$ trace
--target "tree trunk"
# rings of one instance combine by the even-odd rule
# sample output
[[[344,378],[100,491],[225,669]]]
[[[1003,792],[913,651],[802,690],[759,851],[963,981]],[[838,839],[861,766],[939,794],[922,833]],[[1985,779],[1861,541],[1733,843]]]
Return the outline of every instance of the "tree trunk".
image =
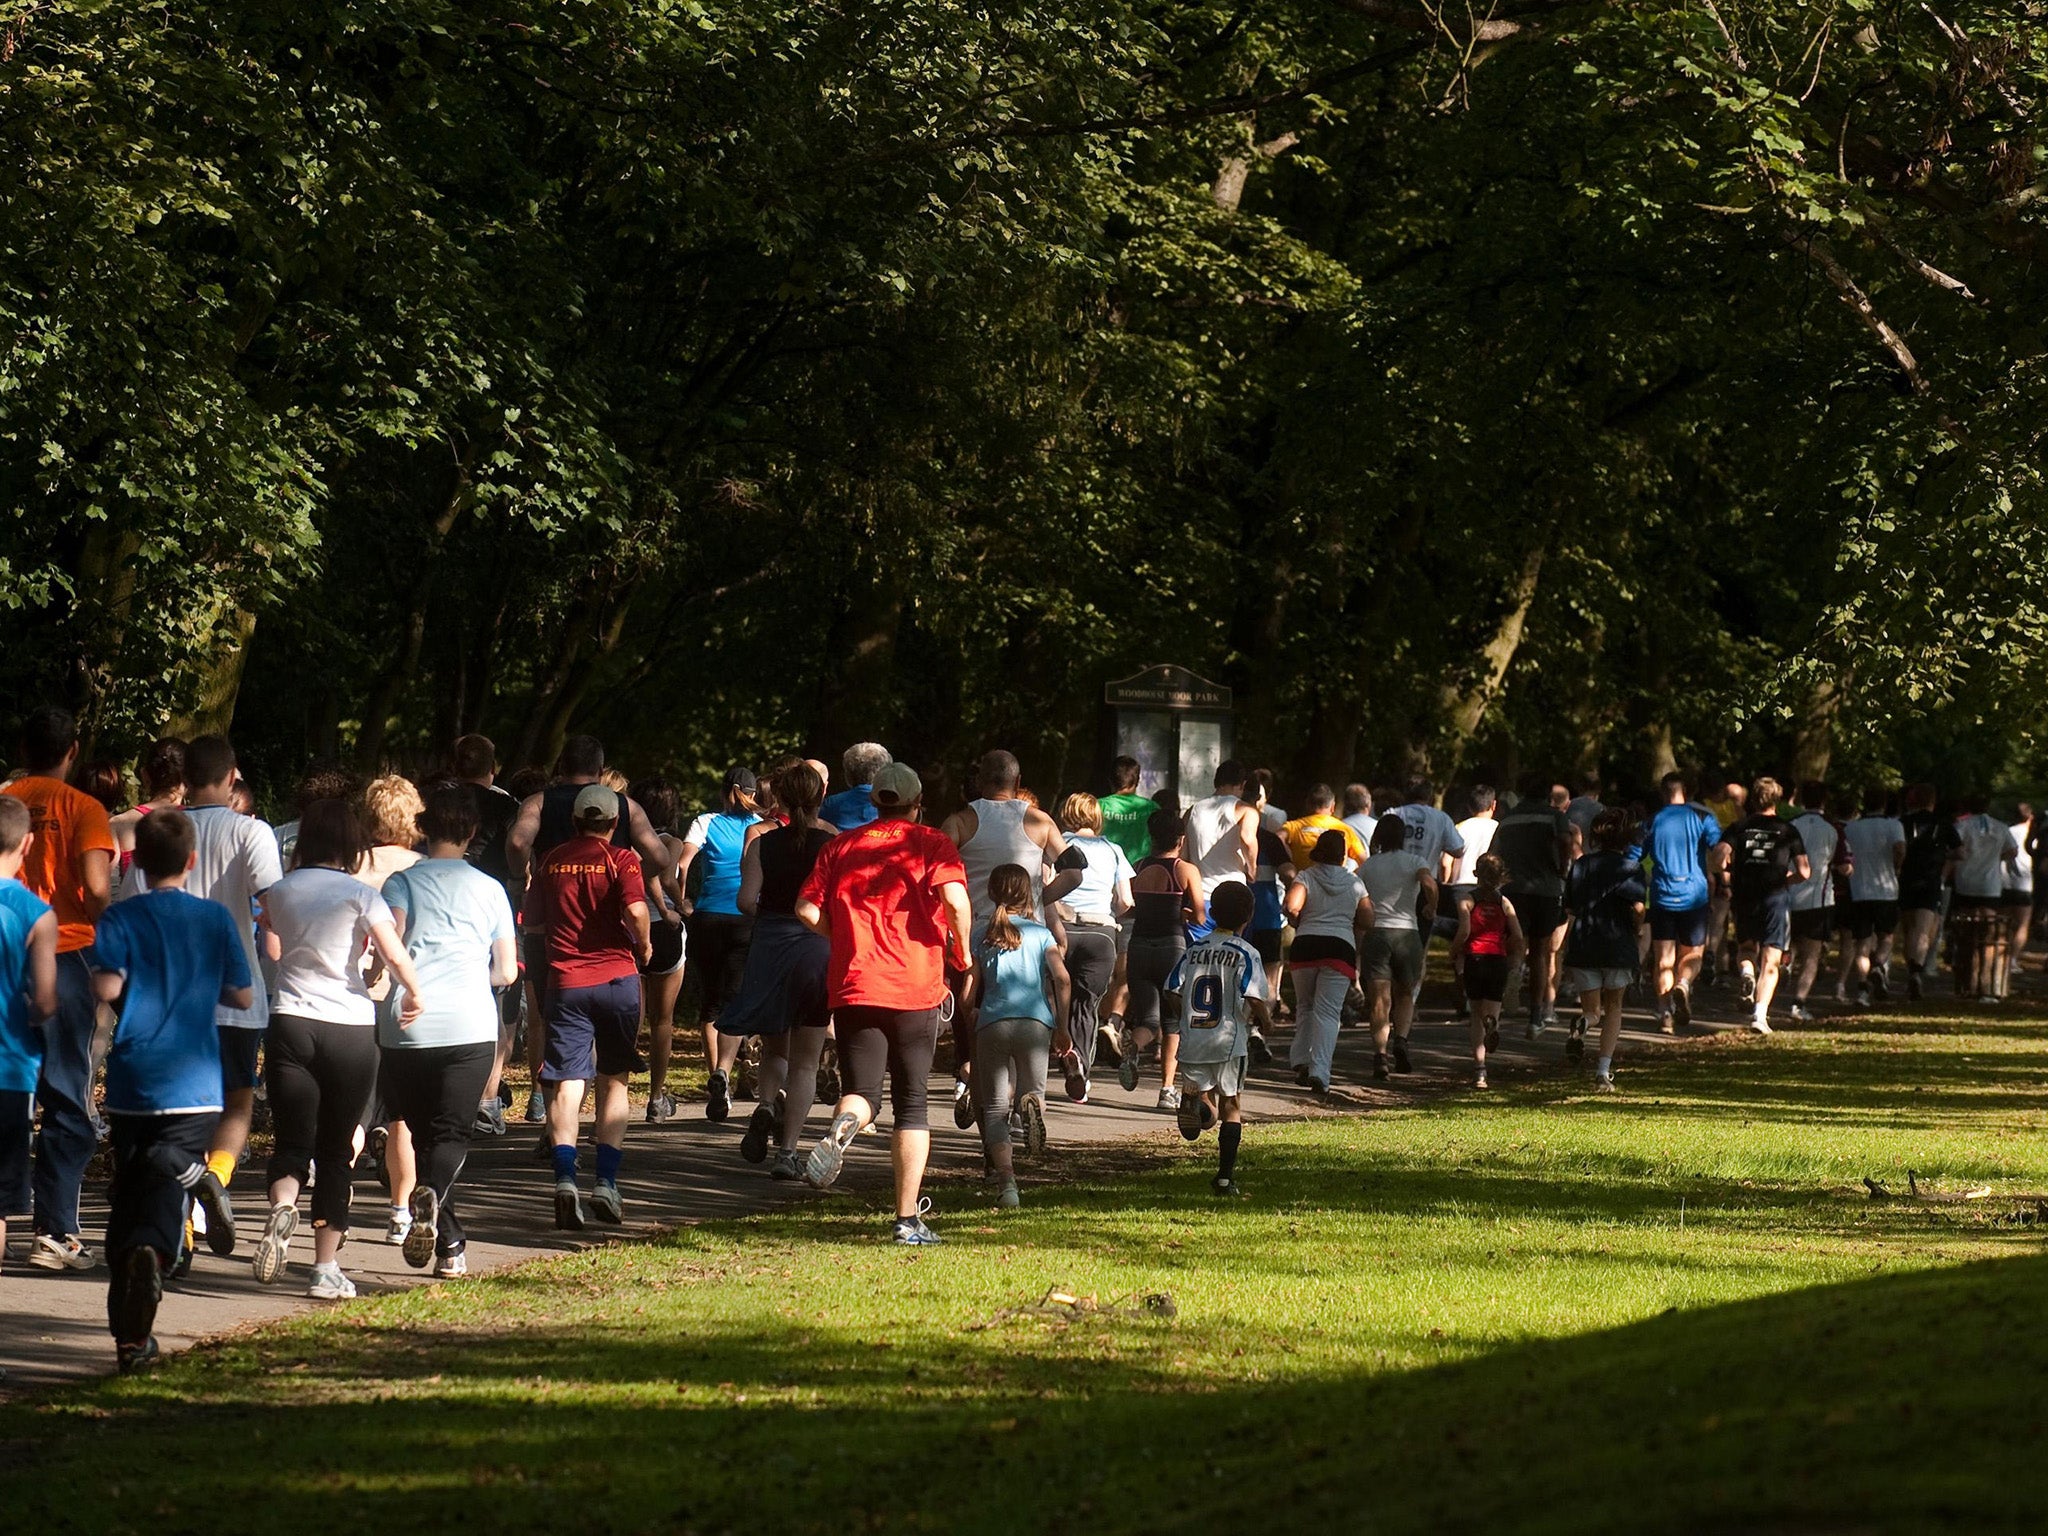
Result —
[[[637,589],[637,581],[618,594],[611,610],[601,619],[594,647],[583,646],[554,693],[541,711],[537,739],[544,762],[552,763],[560,752],[572,722],[602,664],[616,651]]]
[[[1809,690],[1797,721],[1791,764],[1794,785],[1826,779],[1831,764],[1834,726],[1850,681],[1850,669],[1844,668],[1819,681]]]
[[[1468,747],[1500,688],[1519,645],[1536,596],[1547,551],[1543,544],[1529,551],[1510,595],[1509,607],[1498,620],[1493,634],[1479,652],[1479,671],[1465,684],[1446,683],[1438,707],[1443,726],[1436,750],[1430,754],[1431,766],[1446,783],[1461,770]]]
[[[238,694],[257,620],[255,613],[233,606],[213,627],[217,644],[206,665],[190,713],[173,718],[165,728],[165,734],[187,740],[202,735],[227,733],[234,717]]]

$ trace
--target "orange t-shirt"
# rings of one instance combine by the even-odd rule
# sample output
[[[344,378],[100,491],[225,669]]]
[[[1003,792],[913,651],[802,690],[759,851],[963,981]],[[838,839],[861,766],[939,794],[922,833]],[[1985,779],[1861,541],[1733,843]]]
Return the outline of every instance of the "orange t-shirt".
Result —
[[[91,945],[95,930],[93,920],[87,915],[78,867],[79,854],[98,850],[108,853],[111,863],[116,847],[105,808],[90,796],[52,777],[27,776],[5,785],[4,792],[30,806],[33,836],[19,878],[24,885],[52,906],[59,922],[57,952],[70,953]]]

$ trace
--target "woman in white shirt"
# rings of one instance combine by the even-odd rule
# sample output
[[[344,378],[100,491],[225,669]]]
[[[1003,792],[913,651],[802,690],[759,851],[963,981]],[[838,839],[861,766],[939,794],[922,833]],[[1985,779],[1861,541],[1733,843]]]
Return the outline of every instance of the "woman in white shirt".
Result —
[[[1411,1068],[1407,1042],[1425,957],[1425,934],[1434,917],[1439,887],[1425,858],[1406,850],[1407,824],[1397,815],[1388,815],[1375,828],[1370,855],[1358,873],[1372,904],[1374,919],[1362,942],[1360,960],[1375,1033],[1374,1079],[1385,1080],[1389,1074],[1389,1047],[1393,1071],[1408,1073]]]
[[[1069,1099],[1087,1103],[1089,1081],[1098,1048],[1100,1002],[1115,972],[1121,916],[1132,909],[1131,881],[1134,871],[1124,850],[1103,836],[1103,816],[1096,796],[1076,792],[1062,800],[1056,820],[1068,842],[1056,865],[1057,871],[1080,871],[1082,882],[1056,904],[1066,932],[1065,964],[1071,981],[1069,1028],[1072,1044],[1061,1060]]]
[[[1284,911],[1296,934],[1288,959],[1298,1007],[1296,1032],[1289,1056],[1297,1081],[1320,1095],[1329,1090],[1334,1049],[1341,1028],[1343,1003],[1357,977],[1357,934],[1373,925],[1373,908],[1362,881],[1346,866],[1348,842],[1342,830],[1324,830],[1314,845],[1311,862],[1285,895]]]
[[[265,1077],[276,1142],[268,1167],[271,1210],[252,1262],[256,1280],[269,1285],[283,1276],[289,1243],[298,1223],[296,1200],[310,1172],[318,1172],[310,1207],[315,1229],[315,1265],[307,1295],[317,1299],[347,1299],[356,1293],[336,1261],[348,1224],[349,1192],[358,1131],[377,1082],[376,1007],[365,972],[371,949],[404,989],[397,1011],[402,1026],[419,1017],[427,1002],[384,898],[354,875],[364,860],[368,843],[355,808],[344,800],[321,800],[307,806],[299,828],[295,869],[265,892],[262,917],[266,947],[278,968],[265,1040]]]

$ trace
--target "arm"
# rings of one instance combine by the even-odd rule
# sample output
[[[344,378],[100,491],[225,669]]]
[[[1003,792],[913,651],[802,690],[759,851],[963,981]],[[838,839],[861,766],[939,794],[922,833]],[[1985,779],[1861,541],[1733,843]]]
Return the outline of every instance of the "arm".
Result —
[[[953,954],[965,960],[972,955],[971,937],[972,911],[964,882],[948,882],[939,888],[939,895],[945,910],[947,927],[951,937]]]
[[[47,1018],[55,1013],[58,1005],[56,950],[58,927],[54,912],[45,912],[31,928],[28,940],[29,994],[32,1014],[40,1018]]]
[[[405,997],[400,1006],[400,1023],[402,1029],[420,1016],[423,1009],[423,1000],[419,992],[417,977],[411,964],[410,957],[392,922],[379,919],[370,929],[371,946],[382,963],[405,989]]]
[[[111,855],[103,849],[81,851],[77,859],[78,874],[83,891],[82,907],[86,918],[95,919],[105,911],[112,898],[111,867]]]
[[[821,936],[829,938],[831,932],[829,922],[820,907],[811,901],[799,899],[795,908],[795,915],[809,930]]]
[[[627,902],[624,908],[624,916],[635,958],[644,965],[651,957],[651,922],[648,904],[643,900]]]
[[[1184,916],[1189,922],[1200,923],[1205,915],[1204,896],[1200,873],[1197,867],[1188,861],[1181,860],[1176,868],[1181,878]]]
[[[538,831],[541,797],[536,795],[525,800],[506,834],[506,860],[510,886],[515,891],[524,893],[529,881],[532,850]]]
[[[1257,836],[1260,824],[1260,817],[1257,810],[1247,807],[1241,810],[1237,824],[1239,861],[1248,880],[1255,878],[1257,869]]]
[[[1120,875],[1116,881],[1113,899],[1113,913],[1119,917],[1131,911],[1135,907],[1130,876]]]
[[[1307,892],[1305,883],[1294,883],[1286,889],[1282,902],[1283,915],[1290,925],[1298,926],[1305,906]]]
[[[516,940],[509,936],[495,939],[492,944],[490,981],[493,988],[505,988],[515,984],[518,978]]]
[[[1071,979],[1059,949],[1055,946],[1047,949],[1043,970],[1043,978],[1046,993],[1055,1022],[1055,1047],[1059,1049],[1062,1039],[1070,1045],[1071,1041],[1066,1022],[1070,1018],[1071,996]]]
[[[672,859],[660,836],[653,829],[643,809],[635,802],[628,798],[629,835],[646,868],[655,870],[661,892],[678,914],[684,911],[682,886],[679,875],[682,864],[679,859]]]
[[[253,986],[224,986],[218,996],[219,1004],[230,1009],[245,1010],[253,1006],[254,996]]]
[[[1416,872],[1420,888],[1417,907],[1419,923],[1427,937],[1427,926],[1433,922],[1437,911],[1439,890],[1438,882],[1425,869]]]
[[[111,1004],[118,1000],[125,986],[125,977],[118,972],[104,971],[94,971],[91,978],[94,996],[100,1003]]]
[[[757,916],[762,879],[757,840],[750,836],[745,846],[742,862],[742,876],[736,904],[740,912],[749,917]]]
[[[1811,877],[1811,858],[1802,850],[1794,857],[1790,883],[1804,883]]]
[[[1508,938],[1508,961],[1511,968],[1520,960],[1527,950],[1526,939],[1511,901],[1504,897],[1503,904],[1507,920]]]
[[[1470,941],[1470,925],[1472,902],[1461,898],[1457,903],[1458,909],[1457,927],[1450,945],[1452,955],[1460,954]]]

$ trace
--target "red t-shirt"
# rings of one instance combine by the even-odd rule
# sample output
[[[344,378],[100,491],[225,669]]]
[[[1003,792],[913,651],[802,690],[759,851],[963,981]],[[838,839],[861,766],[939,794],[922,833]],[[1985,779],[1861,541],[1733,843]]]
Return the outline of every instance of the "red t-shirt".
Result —
[[[78,874],[80,854],[100,850],[109,855],[111,884],[113,857],[117,851],[106,810],[99,801],[57,779],[45,776],[26,776],[4,786],[4,791],[30,807],[33,834],[20,875],[21,883],[53,907],[58,918],[58,953],[69,953],[89,947],[94,937],[94,922],[85,909],[85,888]]]
[[[903,818],[886,818],[838,835],[824,846],[799,896],[822,910],[830,926],[828,1000],[831,1006],[867,1006],[917,1011],[938,1006],[945,993],[946,918],[940,891],[946,884],[966,885],[966,873],[956,846],[942,832]]]
[[[545,857],[534,885],[539,904],[528,903],[529,919],[546,926],[547,954],[553,984],[562,989],[600,985],[637,972],[626,908],[647,898],[638,852],[585,834],[559,845]]]

